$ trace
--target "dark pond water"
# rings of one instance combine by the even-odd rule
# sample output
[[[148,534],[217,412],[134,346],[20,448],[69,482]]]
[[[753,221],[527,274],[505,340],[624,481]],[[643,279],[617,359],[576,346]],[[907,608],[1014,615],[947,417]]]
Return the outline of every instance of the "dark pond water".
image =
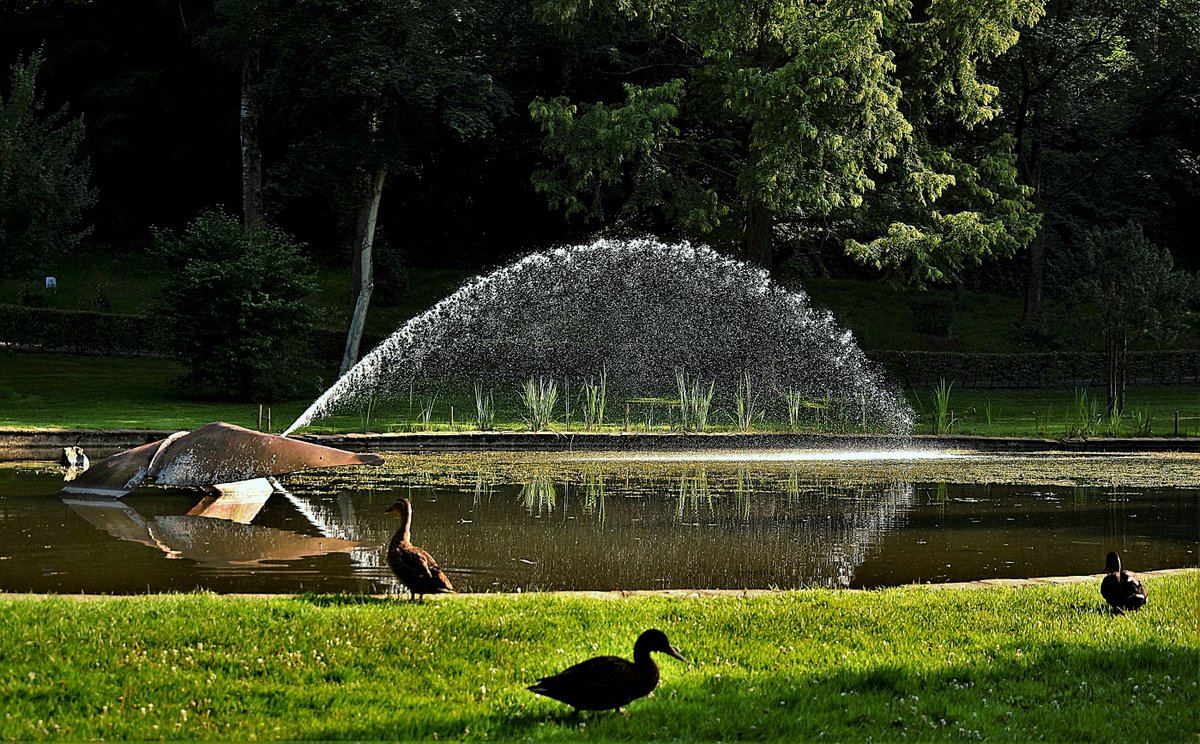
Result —
[[[435,555],[461,591],[595,590],[669,588],[867,587],[988,578],[1100,573],[1107,550],[1118,549],[1132,570],[1195,566],[1200,532],[1200,458],[1183,456],[1000,457],[976,455],[766,455],[743,453],[694,456],[544,455],[527,454],[392,456],[383,468],[315,472],[291,477],[284,492],[249,503],[203,500],[196,490],[144,487],[119,500],[61,499],[61,477],[54,467],[0,467],[0,591],[116,593],[207,590],[221,592],[385,592],[397,590],[382,553],[397,524],[385,508],[402,495],[414,502],[413,541]]]

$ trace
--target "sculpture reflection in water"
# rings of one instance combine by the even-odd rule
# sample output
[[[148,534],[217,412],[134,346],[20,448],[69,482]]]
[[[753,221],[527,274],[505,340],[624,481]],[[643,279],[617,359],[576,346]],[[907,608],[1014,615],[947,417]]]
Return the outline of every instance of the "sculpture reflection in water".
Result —
[[[295,561],[301,558],[337,552],[350,553],[362,547],[361,543],[324,534],[308,535],[293,531],[251,524],[272,494],[247,496],[233,494],[206,497],[184,515],[158,515],[147,519],[125,502],[110,498],[81,495],[62,495],[63,502],[86,521],[119,539],[139,543],[162,550],[168,558],[183,558],[209,565],[242,565],[259,563]]]

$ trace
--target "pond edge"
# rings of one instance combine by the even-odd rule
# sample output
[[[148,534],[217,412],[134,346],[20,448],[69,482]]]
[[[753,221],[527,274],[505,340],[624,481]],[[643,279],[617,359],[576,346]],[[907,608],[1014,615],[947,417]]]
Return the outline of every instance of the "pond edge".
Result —
[[[481,597],[517,599],[524,597],[554,597],[611,600],[646,598],[696,599],[775,597],[814,591],[861,592],[882,591],[886,589],[965,590],[1046,586],[1064,586],[1087,583],[1099,583],[1105,574],[1042,577],[985,579],[963,582],[935,583],[917,583],[877,589],[832,589],[821,587],[794,589],[667,589],[598,591],[492,592],[427,595],[424,601],[442,602]],[[71,594],[0,592],[0,601],[67,599],[85,601],[168,596],[189,596],[189,593],[170,592],[150,594]],[[242,599],[293,599],[310,596],[306,594],[218,593],[205,591],[190,593],[197,596],[209,596],[235,600]],[[1135,572],[1142,578],[1153,578],[1177,575],[1191,575],[1200,580],[1200,566]],[[351,596],[375,600],[407,601],[402,594],[364,594],[360,595],[330,594],[317,596]]]
[[[1173,437],[1062,439],[916,435],[910,436],[777,433],[725,433],[457,432],[427,433],[386,433],[300,434],[294,438],[356,452],[387,452],[406,453],[470,451],[576,451],[647,450],[657,451],[899,448],[1001,452],[1200,452],[1200,437]],[[29,428],[0,428],[0,462],[57,461],[66,446],[80,446],[93,460],[161,439],[174,432],[170,430],[115,429],[109,430]]]

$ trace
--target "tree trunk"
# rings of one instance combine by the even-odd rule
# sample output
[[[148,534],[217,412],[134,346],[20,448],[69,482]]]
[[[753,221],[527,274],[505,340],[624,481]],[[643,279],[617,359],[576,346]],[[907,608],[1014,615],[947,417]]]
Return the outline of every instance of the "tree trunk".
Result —
[[[1022,57],[1020,95],[1016,112],[1015,130],[1018,173],[1022,182],[1033,189],[1032,199],[1035,211],[1045,217],[1045,201],[1041,181],[1041,145],[1042,139],[1041,118],[1033,115],[1034,99],[1041,95],[1043,83],[1032,80],[1030,62]],[[1045,233],[1046,226],[1043,222],[1029,247],[1024,303],[1021,325],[1024,332],[1036,337],[1042,334],[1043,308],[1043,284],[1046,242]]]
[[[749,205],[744,219],[742,239],[742,252],[744,260],[753,264],[758,264],[769,271],[772,266],[772,247],[773,215],[767,206],[757,199],[752,199]]]
[[[353,271],[354,283],[353,310],[339,376],[345,375],[358,361],[362,335],[373,286],[373,244],[375,229],[382,192],[386,176],[386,168],[380,168],[376,174],[368,200],[362,205],[356,223]]]
[[[1105,335],[1105,347],[1107,387],[1107,412],[1124,413],[1127,386],[1128,368],[1128,338],[1124,333],[1114,332]]]
[[[247,51],[242,64],[241,99],[239,122],[239,131],[241,150],[243,222],[246,227],[261,227],[264,222],[264,213],[262,191],[262,157],[258,139],[258,108],[257,95],[261,72],[258,50]]]
[[[1041,227],[1029,247],[1029,259],[1025,290],[1022,326],[1026,332],[1035,335],[1040,335],[1042,330],[1043,310],[1042,298],[1043,294],[1043,283],[1045,259],[1045,228]]]
[[[1117,353],[1118,363],[1118,386],[1116,404],[1116,409],[1117,413],[1125,413],[1126,393],[1128,378],[1128,337],[1122,335]]]

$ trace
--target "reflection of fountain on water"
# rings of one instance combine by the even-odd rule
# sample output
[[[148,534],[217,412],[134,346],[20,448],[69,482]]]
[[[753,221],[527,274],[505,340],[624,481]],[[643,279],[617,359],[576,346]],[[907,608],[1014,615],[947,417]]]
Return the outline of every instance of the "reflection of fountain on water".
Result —
[[[680,473],[677,490],[677,501],[676,518],[682,525],[686,515],[690,514],[694,520],[698,519],[701,512],[700,506],[702,502],[710,514],[713,506],[706,470],[700,469],[692,473]]]
[[[611,389],[623,389],[629,397],[676,393],[676,372],[716,382],[721,394],[728,397],[745,374],[751,376],[754,391],[771,392],[762,401],[779,410],[786,396],[820,403],[824,418],[849,428],[908,434],[914,414],[900,396],[888,389],[846,330],[839,328],[830,313],[813,310],[805,293],[788,291],[774,284],[765,271],[721,256],[707,247],[642,240],[605,240],[533,254],[493,273],[476,278],[426,312],[408,321],[324,393],[287,429],[288,433],[321,417],[353,411],[370,402],[411,393],[414,384],[458,385],[465,393],[479,380],[508,387],[533,375],[581,379],[607,371]]]
[[[533,474],[522,486],[520,498],[527,513],[541,517],[544,513],[548,515],[555,510],[557,502],[557,494],[553,480],[548,474],[542,473]]]
[[[581,484],[584,498],[583,510],[585,514],[594,515],[598,523],[602,528],[606,523],[605,504],[606,492],[604,475],[600,473],[589,473],[584,476]]]
[[[604,474],[535,473],[520,484],[519,497],[526,513],[536,518],[561,517],[557,522],[574,519],[567,498],[556,498],[574,487],[582,497],[581,512],[592,517],[597,529],[605,534],[634,526],[613,523],[605,504],[615,498],[627,505],[630,499],[642,500],[641,493],[670,497],[674,500],[673,525],[691,530],[693,538],[704,540],[706,536],[732,531],[730,542],[772,554],[779,565],[785,565],[791,585],[850,586],[857,568],[880,543],[884,535],[899,524],[914,505],[915,491],[912,483],[891,483],[846,487],[810,479],[801,471],[793,470],[767,478],[743,465],[726,474],[713,474],[704,466],[684,466],[680,472],[661,476],[628,474],[618,497],[610,496]],[[669,555],[668,539],[661,538],[667,562],[712,558],[704,555]],[[560,567],[565,559],[544,557],[541,563]],[[652,519],[643,510],[634,520]]]

